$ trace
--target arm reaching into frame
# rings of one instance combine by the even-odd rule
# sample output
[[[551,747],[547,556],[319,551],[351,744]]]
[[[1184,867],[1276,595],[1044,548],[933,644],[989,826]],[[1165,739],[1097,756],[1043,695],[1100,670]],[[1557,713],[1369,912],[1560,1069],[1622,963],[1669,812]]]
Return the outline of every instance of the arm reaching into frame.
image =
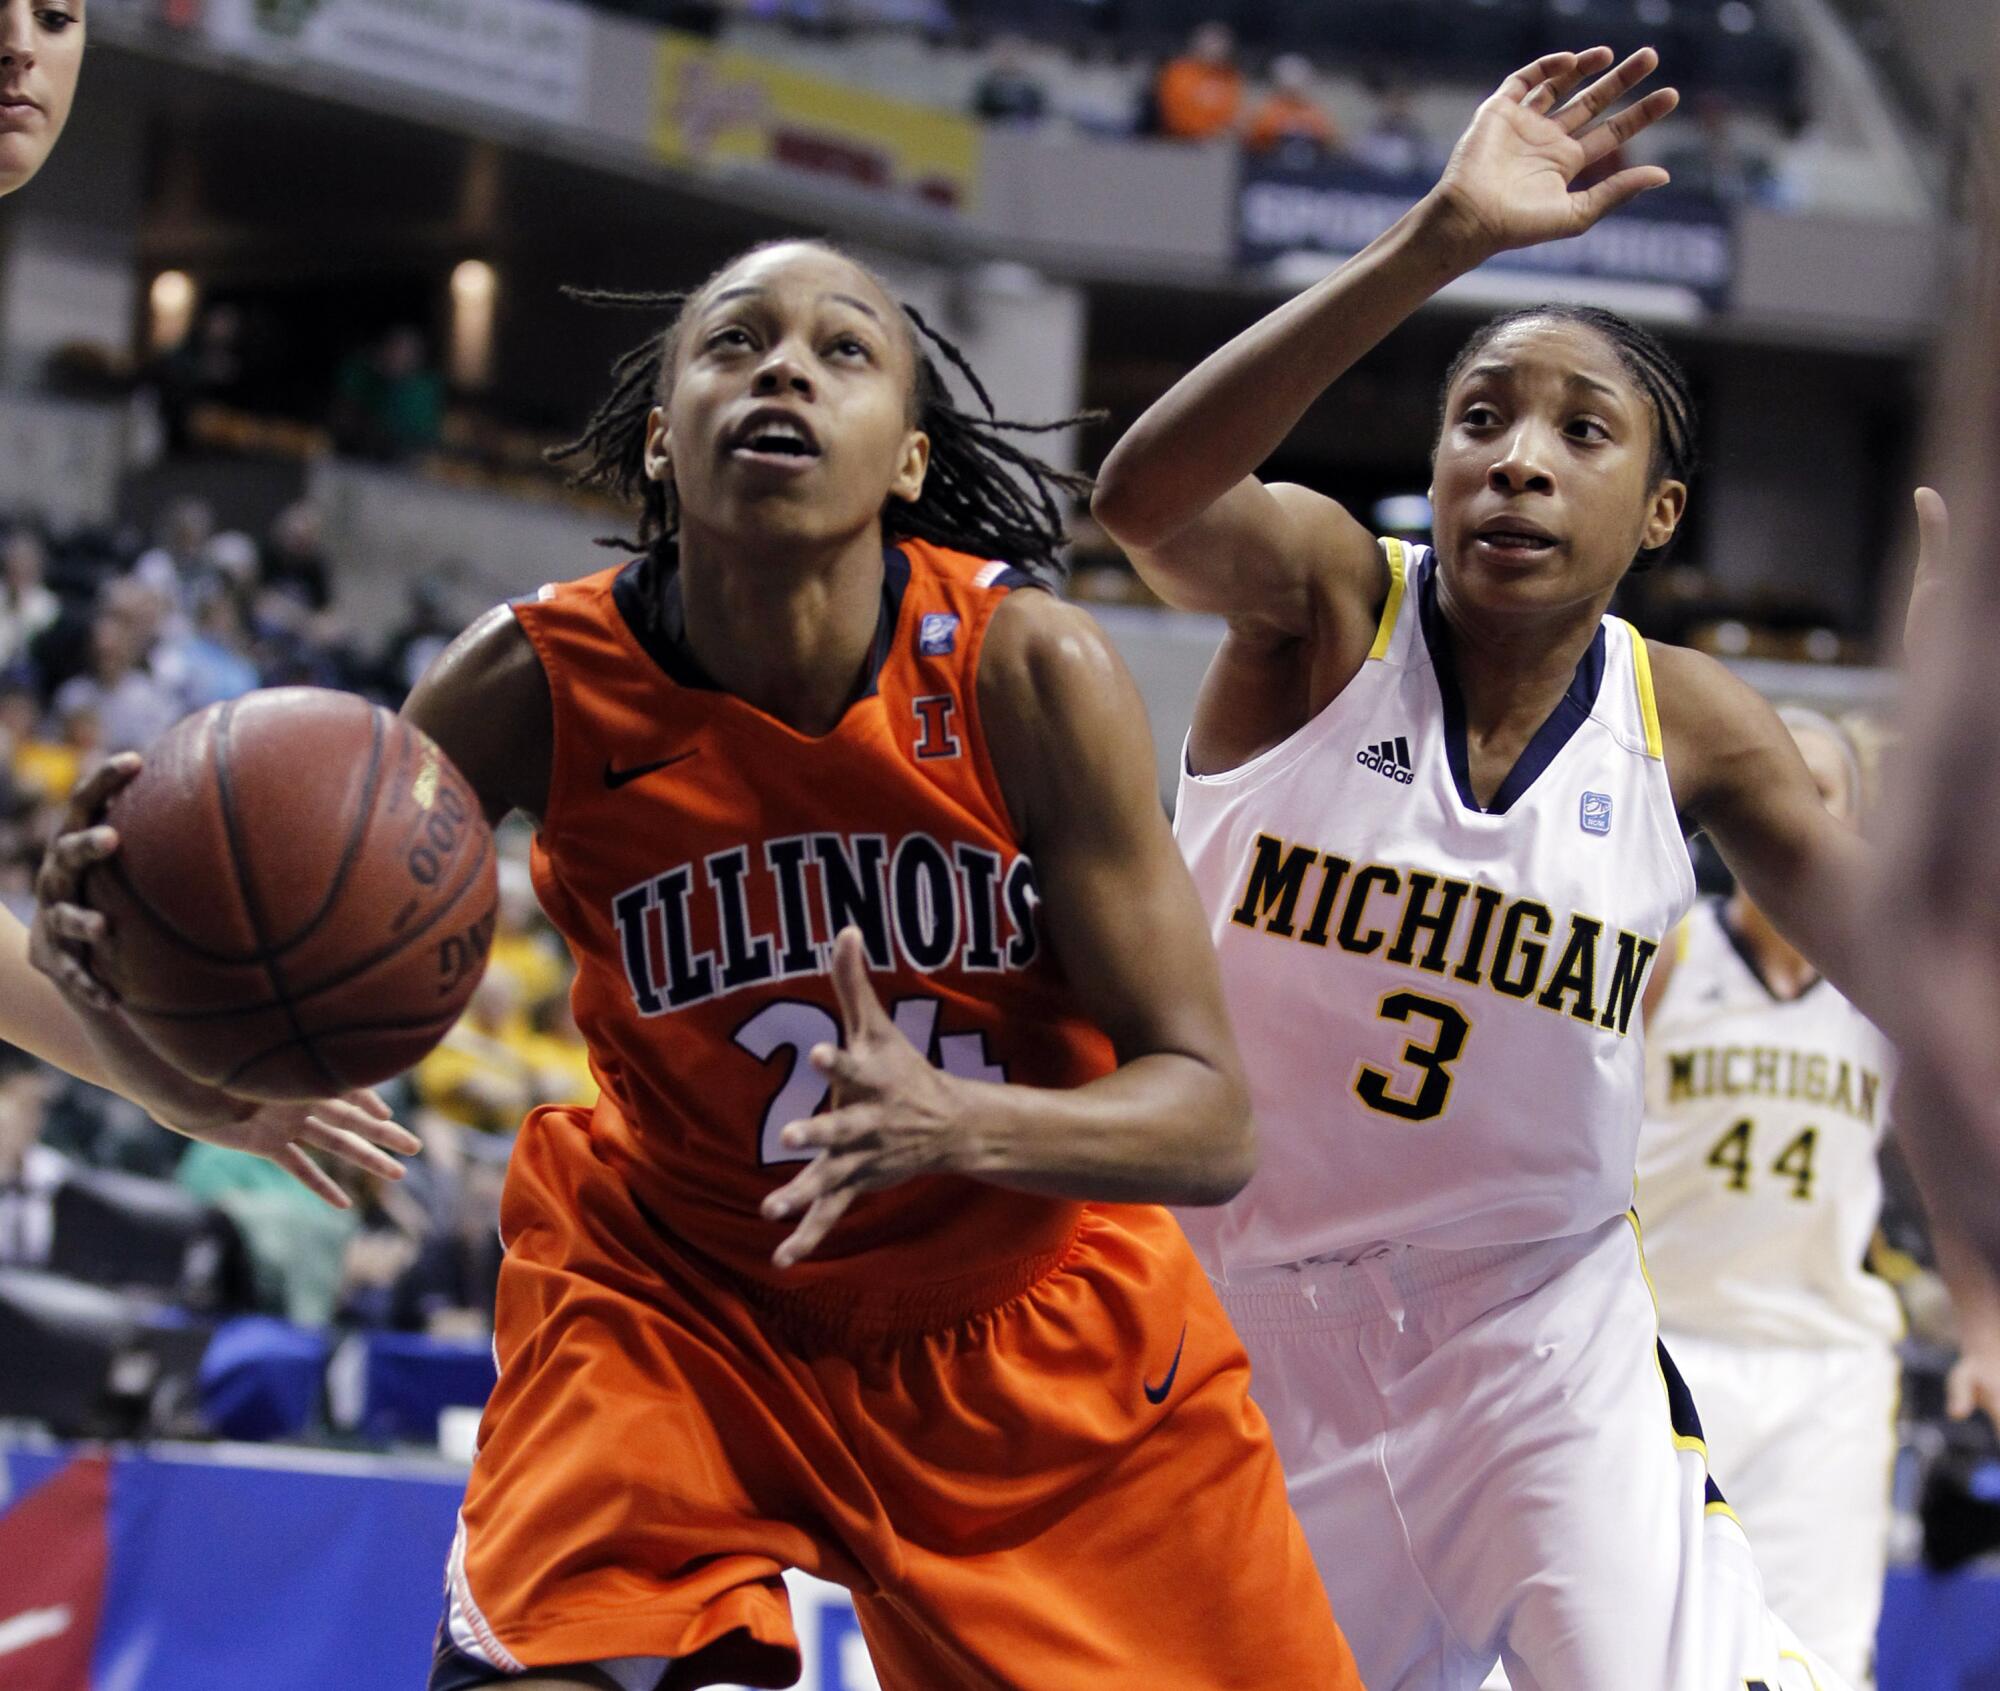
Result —
[[[96,946],[116,944],[104,917],[81,901],[84,872],[117,852],[116,832],[100,820],[109,798],[138,774],[139,758],[127,753],[104,764],[78,787],[37,877],[37,913],[32,931],[0,909],[0,1037],[73,1075],[126,1097],[171,1131],[268,1159],[334,1208],[350,1207],[348,1194],[308,1150],[385,1179],[400,1179],[404,1170],[394,1154],[413,1155],[422,1146],[371,1089],[319,1100],[274,1102],[236,1097],[188,1077],[152,1051],[119,1012],[114,996],[92,975],[88,961]]]

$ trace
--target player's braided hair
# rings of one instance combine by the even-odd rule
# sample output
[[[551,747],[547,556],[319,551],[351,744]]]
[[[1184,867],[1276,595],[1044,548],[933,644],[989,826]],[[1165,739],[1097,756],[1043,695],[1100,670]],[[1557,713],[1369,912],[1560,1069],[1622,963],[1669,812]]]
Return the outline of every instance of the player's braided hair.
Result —
[[[911,306],[903,303],[914,355],[912,423],[930,439],[931,455],[922,493],[915,501],[888,500],[881,519],[888,539],[914,537],[1013,565],[1054,584],[1064,573],[1059,551],[1066,542],[1063,499],[1088,497],[1091,477],[1057,468],[1015,444],[1007,435],[1050,433],[1096,419],[1096,412],[1040,423],[1000,419],[984,386],[960,350]],[[668,313],[667,325],[613,362],[611,390],[576,439],[546,453],[551,463],[574,464],[569,483],[641,503],[636,539],[608,538],[602,544],[649,553],[670,568],[677,562],[679,511],[673,486],[644,475],[648,413],[670,396],[681,330],[690,307],[742,258],[766,249],[760,245],[737,257],[692,292],[627,292],[566,288],[565,295],[589,306]],[[981,409],[967,412],[954,401],[932,349],[965,379]],[[800,243],[839,253],[826,242]]]
[[[1575,323],[1594,330],[1611,345],[1620,362],[1651,408],[1654,421],[1651,472],[1654,485],[1667,478],[1688,484],[1698,467],[1698,416],[1687,374],[1677,359],[1655,335],[1620,314],[1599,307],[1566,303],[1546,303],[1504,312],[1478,327],[1450,364],[1439,393],[1438,434],[1442,436],[1449,393],[1467,367],[1506,328],[1529,319]],[[1674,541],[1641,551],[1634,567],[1645,568],[1667,555]]]

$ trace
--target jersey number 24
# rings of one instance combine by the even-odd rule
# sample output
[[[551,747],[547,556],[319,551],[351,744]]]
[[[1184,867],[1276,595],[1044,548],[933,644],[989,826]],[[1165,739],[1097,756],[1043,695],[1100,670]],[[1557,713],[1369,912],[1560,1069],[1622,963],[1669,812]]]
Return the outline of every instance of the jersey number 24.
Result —
[[[760,1160],[763,1165],[811,1161],[818,1153],[814,1148],[794,1149],[782,1145],[780,1136],[785,1126],[813,1115],[827,1099],[831,1081],[805,1058],[816,1044],[839,1044],[842,1032],[836,1018],[820,1005],[798,1000],[782,1000],[767,1005],[738,1027],[733,1042],[764,1062],[782,1051],[790,1052],[786,1076],[764,1115],[760,1137]],[[890,1012],[899,1031],[937,1067],[959,1078],[1005,1083],[1005,1066],[991,1062],[983,1032],[937,1034],[939,1000],[915,995],[898,1001]]]

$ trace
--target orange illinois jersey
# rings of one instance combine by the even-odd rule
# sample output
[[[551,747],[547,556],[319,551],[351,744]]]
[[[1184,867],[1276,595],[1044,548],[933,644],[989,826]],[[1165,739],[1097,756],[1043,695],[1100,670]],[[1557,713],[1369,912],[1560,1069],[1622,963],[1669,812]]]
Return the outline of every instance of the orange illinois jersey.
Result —
[[[840,1040],[838,1006],[827,971],[834,934],[858,926],[877,996],[919,1053],[958,1076],[1072,1088],[1114,1067],[1108,1040],[1082,1016],[1041,932],[1033,867],[1015,836],[982,736],[976,684],[980,652],[993,612],[1025,577],[1005,566],[911,540],[888,549],[871,684],[827,735],[809,738],[711,683],[683,640],[678,577],[647,559],[549,588],[513,608],[547,672],[554,712],[553,778],[532,861],[538,894],[579,964],[573,1004],[602,1087],[590,1141],[676,1239],[742,1277],[853,1311],[913,1288],[988,1281],[997,1267],[1064,1251],[1080,1222],[1080,1205],[947,1176],[920,1179],[858,1199],[814,1258],[780,1274],[769,1256],[794,1224],[761,1217],[762,1198],[794,1177],[807,1156],[779,1144],[781,1128],[826,1104],[827,1082],[806,1058],[814,1044]]]

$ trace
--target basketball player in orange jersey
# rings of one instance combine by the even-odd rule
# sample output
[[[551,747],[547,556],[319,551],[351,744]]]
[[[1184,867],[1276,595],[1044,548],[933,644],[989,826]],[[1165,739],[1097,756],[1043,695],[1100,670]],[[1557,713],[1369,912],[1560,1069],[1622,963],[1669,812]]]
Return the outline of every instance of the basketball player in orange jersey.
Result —
[[[81,788],[69,811],[63,842],[45,865],[40,891],[47,903],[68,907],[45,921],[34,952],[53,978],[71,988],[71,1001],[31,963],[29,930],[0,907],[0,1037],[87,1081],[119,1092],[183,1134],[267,1156],[336,1208],[349,1206],[347,1195],[303,1150],[308,1145],[384,1178],[400,1178],[401,1167],[381,1146],[409,1153],[420,1147],[371,1092],[309,1104],[266,1104],[240,1100],[193,1082],[156,1058],[119,1017],[104,1010],[109,1000],[81,962],[58,942],[87,946],[102,924],[70,901],[83,870],[116,847],[106,831],[89,831],[105,800],[137,772],[137,758],[115,759]],[[0,197],[20,189],[41,169],[66,124],[80,75],[86,36],[83,0],[0,0]]]
[[[1238,1343],[1163,1202],[1216,1203],[1240,1188],[1253,1163],[1245,1094],[1197,901],[1158,806],[1149,733],[1135,688],[1090,618],[1031,586],[1062,540],[1057,495],[1079,484],[1008,445],[993,418],[959,411],[908,315],[869,271],[824,245],[793,241],[748,252],[678,304],[671,325],[616,366],[617,388],[572,449],[583,482],[645,497],[638,559],[493,611],[449,648],[405,707],[465,771],[492,816],[533,816],[537,892],[579,963],[574,1006],[603,1088],[596,1108],[546,1107],[527,1119],[508,1175],[495,1341],[500,1364],[453,1552],[431,1690],[791,1684],[801,1666],[780,1575],[794,1567],[850,1588],[883,1685],[892,1691],[1351,1687],[1359,1684],[1296,1523]]]

